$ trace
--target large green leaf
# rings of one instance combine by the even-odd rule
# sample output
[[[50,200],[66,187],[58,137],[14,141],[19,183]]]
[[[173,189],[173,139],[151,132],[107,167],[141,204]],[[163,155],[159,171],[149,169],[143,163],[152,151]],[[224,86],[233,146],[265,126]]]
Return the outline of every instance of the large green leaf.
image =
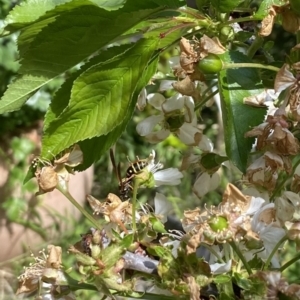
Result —
[[[46,131],[48,127],[51,123],[53,121],[60,116],[64,109],[68,106],[71,96],[71,92],[73,85],[74,81],[84,72],[93,66],[102,63],[109,63],[114,60],[118,58],[122,55],[126,55],[127,51],[135,45],[131,44],[129,45],[115,46],[99,53],[98,55],[90,59],[87,63],[80,67],[77,71],[72,73],[67,79],[56,93],[52,100],[44,119],[44,131]]]
[[[23,75],[15,80],[8,88],[0,102],[0,113],[12,111],[17,109],[39,88],[54,78],[90,56],[104,46],[110,43],[116,38],[140,21],[148,17],[163,8],[147,9],[130,13],[121,12],[127,7],[117,11],[109,12],[93,6],[85,6],[73,10],[63,15],[57,17],[53,22],[49,24],[41,30],[30,44],[25,44],[26,51],[19,43],[22,58],[20,71]],[[109,30],[104,29],[109,25]]]
[[[266,112],[265,108],[252,107],[244,104],[243,99],[248,96],[258,94],[263,90],[257,70],[252,68],[239,68],[237,69],[230,69],[224,70],[219,73],[219,87],[223,119],[225,143],[227,156],[242,172],[246,172],[247,161],[254,139],[244,137],[245,133],[262,122]],[[248,57],[237,51],[231,51],[221,56],[223,61],[233,63],[251,62]]]
[[[153,54],[159,39],[154,39],[150,40],[141,40],[120,59],[107,64],[100,64],[93,66],[76,79],[72,88],[71,97],[68,107],[61,113],[59,117],[50,124],[45,132],[43,139],[42,157],[48,157],[50,152],[55,155],[76,142],[102,135],[106,135],[113,130],[116,126],[120,125],[126,116],[130,107],[133,94],[136,89],[137,83],[147,66],[150,59]]]
[[[125,117],[122,122],[106,135],[85,140],[82,142],[78,142],[84,154],[84,160],[83,164],[79,165],[78,170],[84,170],[90,166],[102,156],[117,140],[125,130],[131,118],[135,108],[137,99],[139,94],[143,87],[145,87],[151,79],[155,72],[157,67],[158,59],[158,55],[156,54],[151,62],[143,73],[138,83],[135,91],[129,106]]]

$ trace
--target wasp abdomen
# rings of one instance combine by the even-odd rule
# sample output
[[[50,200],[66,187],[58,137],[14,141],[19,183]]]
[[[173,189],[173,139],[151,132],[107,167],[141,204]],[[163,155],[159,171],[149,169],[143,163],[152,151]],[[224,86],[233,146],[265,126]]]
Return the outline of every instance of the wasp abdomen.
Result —
[[[143,170],[148,164],[149,163],[145,160],[139,160],[131,164],[128,168],[126,172],[126,178],[129,178],[136,174],[137,174]]]

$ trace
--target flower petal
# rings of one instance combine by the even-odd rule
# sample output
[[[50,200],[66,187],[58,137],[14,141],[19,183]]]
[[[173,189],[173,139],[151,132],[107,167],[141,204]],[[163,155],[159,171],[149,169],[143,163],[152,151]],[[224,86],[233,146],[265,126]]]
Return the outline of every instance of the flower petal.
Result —
[[[148,134],[145,136],[147,140],[151,143],[156,143],[160,142],[164,140],[169,136],[170,132],[171,131],[163,129],[149,134]]]
[[[163,115],[155,115],[147,118],[140,122],[136,127],[136,129],[139,135],[144,136],[145,136],[152,132],[152,131],[156,125],[164,119]]]
[[[209,174],[205,172],[200,175],[194,184],[193,188],[193,192],[197,195],[197,197],[201,198],[206,194],[209,192],[214,190],[219,186],[220,182],[220,177],[218,173],[214,173],[213,175],[209,175]]]
[[[172,83],[176,82],[178,81],[172,80],[162,80],[159,87],[159,91],[165,91],[169,90],[173,88]]]
[[[202,135],[201,140],[198,144],[198,147],[203,151],[208,152],[212,152],[213,150],[213,144],[211,140],[205,135]]]
[[[164,195],[160,193],[156,193],[154,200],[155,213],[156,215],[160,215],[164,218],[161,219],[162,223],[165,223],[167,220],[167,215],[172,211],[173,207],[171,202],[167,200],[167,199]]]
[[[185,144],[191,146],[196,146],[200,142],[202,135],[202,131],[196,127],[191,124],[187,123],[184,123],[180,128],[177,133],[178,138]]]
[[[163,112],[166,113],[171,112],[175,110],[180,110],[183,108],[184,104],[184,97],[181,96],[183,95],[176,93],[178,94],[176,94],[170,98],[167,99],[162,105]]]
[[[158,93],[152,93],[147,96],[148,102],[150,104],[155,108],[159,110],[163,109],[161,107],[161,106],[165,101],[166,100],[164,96],[162,94]]]
[[[154,176],[155,184],[156,186],[165,185],[176,185],[180,184],[183,174],[176,168],[167,168],[169,169],[160,170],[153,174]]]

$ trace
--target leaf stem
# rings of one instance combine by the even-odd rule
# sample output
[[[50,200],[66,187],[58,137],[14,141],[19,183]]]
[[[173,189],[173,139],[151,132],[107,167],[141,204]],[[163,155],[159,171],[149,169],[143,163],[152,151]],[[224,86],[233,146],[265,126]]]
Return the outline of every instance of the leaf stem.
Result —
[[[257,20],[260,20],[258,19],[257,19],[252,16],[248,16],[246,17],[238,18],[229,20],[223,23],[224,25],[224,26],[234,23],[245,22],[249,22]]]
[[[229,242],[229,243],[242,262],[249,275],[253,274],[252,273],[252,271],[249,265],[244,256],[240,250],[237,246],[235,242],[236,241],[233,241]]]
[[[56,187],[76,208],[96,227],[96,228],[101,230],[102,229],[99,225],[97,221],[75,200],[69,192],[69,191],[65,189],[65,188],[60,185],[62,184],[58,184]]]
[[[291,265],[300,259],[300,252],[298,253],[297,253],[295,257],[286,263],[282,266],[281,267],[279,270],[281,272],[282,272],[286,269]]]
[[[268,268],[269,264],[270,264],[271,260],[275,254],[277,250],[278,250],[282,243],[284,243],[287,239],[288,238],[286,234],[285,236],[283,236],[275,246],[267,259],[263,267],[262,266],[262,270],[266,270],[264,269]]]
[[[266,69],[277,72],[281,69],[280,68],[273,66],[269,65],[265,65],[257,63],[225,63],[224,62],[222,70],[226,69],[241,68],[255,68]]]

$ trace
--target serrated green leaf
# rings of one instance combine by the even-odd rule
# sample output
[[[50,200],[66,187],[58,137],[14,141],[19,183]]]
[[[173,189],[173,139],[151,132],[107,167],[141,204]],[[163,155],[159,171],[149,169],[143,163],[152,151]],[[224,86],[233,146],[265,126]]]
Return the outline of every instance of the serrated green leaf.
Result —
[[[124,45],[120,46],[112,47],[107,50],[101,52],[96,56],[90,59],[87,63],[80,67],[80,69],[75,72],[71,74],[61,87],[56,93],[53,99],[45,116],[44,121],[44,126],[43,131],[47,130],[48,127],[51,122],[60,116],[64,109],[68,106],[71,95],[71,90],[73,86],[74,81],[84,72],[93,66],[97,64],[104,63],[108,63],[118,58],[122,55],[126,54],[129,49],[133,47],[133,43],[129,45]]]
[[[49,151],[55,155],[70,146],[79,141],[107,134],[120,124],[126,116],[131,105],[131,99],[141,75],[144,71],[156,47],[158,40],[141,40],[134,45],[134,47],[127,52],[125,57],[111,63],[93,66],[76,79],[73,86],[69,105],[58,118],[51,123],[44,134],[42,156],[47,157]]]
[[[108,12],[93,6],[87,6],[75,9],[61,16],[40,31],[28,48],[28,43],[19,46],[21,55],[23,55],[22,64],[19,72],[25,75],[11,84],[0,102],[0,113],[9,112],[18,109],[36,90],[56,77],[90,56],[103,47],[111,42],[117,37],[143,19],[162,9],[161,7],[156,9],[139,11],[132,13],[121,13],[129,8],[125,6],[120,11]],[[108,23],[110,24],[110,30],[99,30],[99,28],[106,28]],[[27,32],[30,42],[33,37]],[[38,30],[35,26],[33,31]],[[25,50],[21,47],[25,45]]]
[[[84,159],[83,164],[79,165],[77,169],[81,171],[86,169],[90,166],[102,156],[117,140],[125,130],[131,118],[135,108],[137,99],[139,94],[143,87],[145,87],[155,73],[157,67],[158,61],[158,55],[156,54],[151,62],[146,69],[138,83],[131,102],[130,106],[127,111],[127,114],[120,124],[114,128],[111,132],[104,136],[97,137],[83,141],[84,142],[79,142],[80,147],[84,154]],[[97,149],[97,151],[94,150]]]
[[[22,25],[34,22],[40,18],[42,19],[49,18],[55,14],[76,8],[81,6],[93,4],[98,7],[109,11],[118,9],[122,7],[127,0],[61,0],[27,0],[17,5],[12,9],[8,15],[5,20],[6,30],[14,28],[22,28]],[[6,26],[10,24],[15,24],[11,26]],[[47,14],[47,12],[51,12]]]
[[[0,101],[0,114],[7,112],[10,112],[16,110],[22,106],[27,100],[31,96],[41,87],[47,83],[53,78],[49,79],[43,76],[34,76],[27,74],[29,75],[24,75],[17,78],[9,85],[6,91]]]
[[[267,109],[248,106],[243,103],[243,99],[251,95],[259,94],[262,90],[260,79],[257,70],[250,68],[240,68],[238,69],[229,69],[221,71],[218,76],[219,84],[219,88],[223,118],[224,132],[227,157],[244,173],[246,169],[248,157],[251,150],[254,139],[244,137],[245,133],[262,122]],[[247,63],[251,62],[248,57],[237,51],[230,51],[220,56],[224,62],[237,63]]]

